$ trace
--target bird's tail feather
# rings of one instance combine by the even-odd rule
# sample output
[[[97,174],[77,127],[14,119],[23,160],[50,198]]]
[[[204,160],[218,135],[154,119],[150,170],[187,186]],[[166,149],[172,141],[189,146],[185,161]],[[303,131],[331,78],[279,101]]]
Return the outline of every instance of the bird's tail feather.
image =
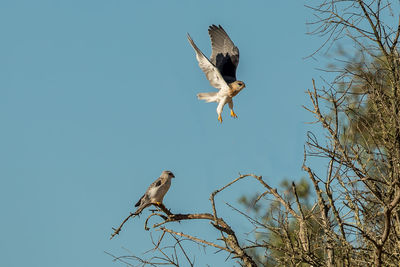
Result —
[[[207,102],[217,102],[217,98],[216,97],[217,93],[215,92],[211,92],[207,93],[201,93],[197,94],[198,99],[201,100],[205,100]]]

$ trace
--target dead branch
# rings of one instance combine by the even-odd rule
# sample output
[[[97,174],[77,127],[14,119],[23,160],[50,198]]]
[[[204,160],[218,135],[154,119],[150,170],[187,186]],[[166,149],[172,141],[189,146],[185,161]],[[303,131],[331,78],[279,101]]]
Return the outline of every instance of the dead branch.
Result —
[[[146,205],[142,210],[141,208],[140,212],[130,213],[122,222],[118,228],[111,228],[115,231],[111,234],[110,241],[114,236],[119,234],[124,224],[131,218],[133,218],[140,214],[143,209],[151,205],[153,205],[159,208],[165,213],[168,215],[171,215],[171,212],[162,204],[153,203]],[[146,227],[145,228],[146,230]]]

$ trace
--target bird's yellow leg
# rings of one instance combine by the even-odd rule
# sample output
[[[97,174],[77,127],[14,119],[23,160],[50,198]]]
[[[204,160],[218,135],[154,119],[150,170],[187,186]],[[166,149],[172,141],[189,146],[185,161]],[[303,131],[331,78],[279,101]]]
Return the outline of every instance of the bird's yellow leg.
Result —
[[[159,206],[162,205],[162,202],[155,202],[155,204]]]
[[[222,119],[221,115],[218,115],[218,120],[221,124],[222,123]]]
[[[230,115],[234,118],[238,118],[238,117],[234,112],[232,108],[231,111]]]

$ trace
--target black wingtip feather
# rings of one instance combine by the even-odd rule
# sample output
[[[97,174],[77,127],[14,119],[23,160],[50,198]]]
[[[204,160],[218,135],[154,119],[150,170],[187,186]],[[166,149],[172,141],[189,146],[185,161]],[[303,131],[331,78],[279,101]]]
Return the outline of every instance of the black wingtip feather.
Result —
[[[136,207],[140,206],[141,202],[142,198],[143,200],[144,194],[135,205],[135,207]]]

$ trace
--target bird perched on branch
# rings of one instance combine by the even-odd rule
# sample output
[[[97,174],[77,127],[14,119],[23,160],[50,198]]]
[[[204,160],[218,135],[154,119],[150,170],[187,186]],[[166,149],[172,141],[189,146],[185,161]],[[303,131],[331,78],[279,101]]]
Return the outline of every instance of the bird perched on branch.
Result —
[[[221,26],[211,25],[208,30],[210,36],[212,48],[212,52],[210,60],[206,57],[196,45],[188,33],[187,37],[189,42],[194,49],[196,54],[196,57],[200,67],[205,74],[211,85],[219,90],[218,92],[198,93],[198,99],[208,102],[217,102],[218,104],[217,109],[218,119],[222,124],[222,119],[221,115],[224,105],[228,103],[232,117],[237,118],[237,116],[233,110],[233,97],[237,95],[245,86],[244,82],[236,80],[236,71],[239,61],[239,49],[234,44]]]
[[[164,197],[168,190],[169,190],[171,183],[171,179],[175,177],[173,173],[170,171],[165,170],[167,171],[163,171],[159,178],[154,181],[148,188],[144,195],[143,195],[135,205],[135,207],[138,207],[135,213],[133,214],[137,215],[141,213],[143,209],[152,204],[154,204],[161,205]]]

